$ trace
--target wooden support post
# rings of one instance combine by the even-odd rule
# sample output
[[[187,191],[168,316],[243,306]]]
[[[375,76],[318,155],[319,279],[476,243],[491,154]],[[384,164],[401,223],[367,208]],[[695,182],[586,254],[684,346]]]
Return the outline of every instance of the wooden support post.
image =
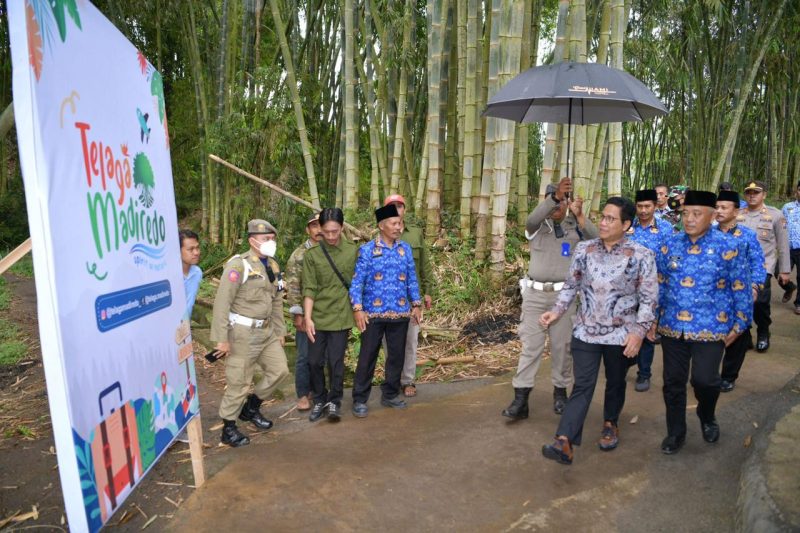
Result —
[[[190,453],[191,460],[195,484],[196,489],[200,487],[205,483],[205,477],[203,453],[203,445],[202,426],[199,412],[195,417],[190,420],[186,428],[189,441]]]
[[[31,251],[31,239],[29,238],[0,260],[0,275],[1,275],[23,257]]]

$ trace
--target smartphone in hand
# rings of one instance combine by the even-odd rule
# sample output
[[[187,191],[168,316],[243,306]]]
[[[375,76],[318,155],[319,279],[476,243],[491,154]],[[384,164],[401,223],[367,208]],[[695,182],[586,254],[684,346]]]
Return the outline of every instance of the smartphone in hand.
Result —
[[[216,362],[219,358],[220,357],[220,353],[219,351],[215,349],[208,353],[204,356],[206,360],[212,363]]]

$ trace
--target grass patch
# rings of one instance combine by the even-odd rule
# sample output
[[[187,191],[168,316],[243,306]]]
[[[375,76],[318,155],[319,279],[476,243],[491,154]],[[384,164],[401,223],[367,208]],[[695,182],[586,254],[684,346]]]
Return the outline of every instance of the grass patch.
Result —
[[[28,279],[32,279],[34,276],[32,257],[30,253],[28,253],[21,259],[14,264],[8,271],[20,277]]]
[[[27,352],[27,346],[17,338],[19,334],[19,328],[11,322],[5,319],[0,318],[0,365],[7,366],[15,364],[25,356]]]
[[[9,309],[12,295],[10,290],[8,289],[6,281],[4,278],[0,277],[0,311]]]

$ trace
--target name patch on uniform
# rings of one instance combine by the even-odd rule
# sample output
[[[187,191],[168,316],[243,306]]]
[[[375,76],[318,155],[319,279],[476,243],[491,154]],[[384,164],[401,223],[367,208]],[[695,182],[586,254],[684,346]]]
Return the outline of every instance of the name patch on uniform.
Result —
[[[235,270],[231,270],[228,275],[228,280],[234,283],[238,282],[240,278],[240,276],[239,272]]]
[[[570,255],[570,243],[566,242],[563,242],[562,244],[561,251],[561,255],[565,257],[571,256]]]

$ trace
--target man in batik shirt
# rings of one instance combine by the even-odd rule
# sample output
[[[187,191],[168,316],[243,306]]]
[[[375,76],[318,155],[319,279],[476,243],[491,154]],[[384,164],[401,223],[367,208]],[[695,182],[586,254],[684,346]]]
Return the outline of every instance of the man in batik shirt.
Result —
[[[571,464],[573,456],[572,446],[581,444],[582,430],[597,381],[600,361],[604,364],[606,380],[603,415],[604,423],[598,445],[603,452],[615,449],[619,441],[618,421],[625,401],[626,375],[631,361],[636,357],[646,333],[655,319],[658,292],[657,277],[653,252],[625,237],[635,214],[635,208],[629,200],[613,196],[606,202],[599,224],[599,238],[579,243],[576,247],[569,274],[553,308],[540,317],[541,326],[547,327],[565,313],[576,296],[580,293],[580,307],[577,313],[571,344],[575,383],[561,418],[554,443],[541,448],[544,456],[564,464]]]
[[[664,399],[666,407],[667,436],[662,442],[661,449],[664,454],[674,454],[684,445],[686,434],[686,384],[691,371],[691,381],[698,404],[696,412],[700,420],[703,439],[710,444],[719,440],[720,431],[715,416],[715,409],[720,391],[720,364],[725,348],[747,329],[752,315],[752,299],[749,270],[735,240],[722,232],[712,231],[711,222],[715,212],[716,195],[706,191],[688,191],[684,200],[683,231],[667,238],[656,258],[659,282],[659,314],[657,331],[661,334],[664,365]],[[652,339],[656,333],[652,330],[647,334]]]
[[[672,226],[665,220],[654,216],[658,197],[655,189],[637,191],[635,196],[637,216],[631,227],[626,233],[629,238],[651,250],[654,254],[659,250],[664,239],[672,233]],[[635,386],[636,392],[644,392],[650,389],[651,370],[655,348],[655,343],[645,338],[638,356],[638,371]]]
[[[349,293],[356,326],[362,334],[360,350],[353,387],[353,415],[360,418],[366,417],[368,413],[367,402],[382,340],[385,334],[387,349],[384,382],[381,386],[382,394],[381,404],[389,408],[402,409],[408,405],[399,397],[401,374],[404,362],[406,337],[410,319],[419,323],[422,303],[411,246],[400,239],[403,227],[402,220],[394,204],[390,204],[374,211],[380,232],[376,238],[360,247]]]

